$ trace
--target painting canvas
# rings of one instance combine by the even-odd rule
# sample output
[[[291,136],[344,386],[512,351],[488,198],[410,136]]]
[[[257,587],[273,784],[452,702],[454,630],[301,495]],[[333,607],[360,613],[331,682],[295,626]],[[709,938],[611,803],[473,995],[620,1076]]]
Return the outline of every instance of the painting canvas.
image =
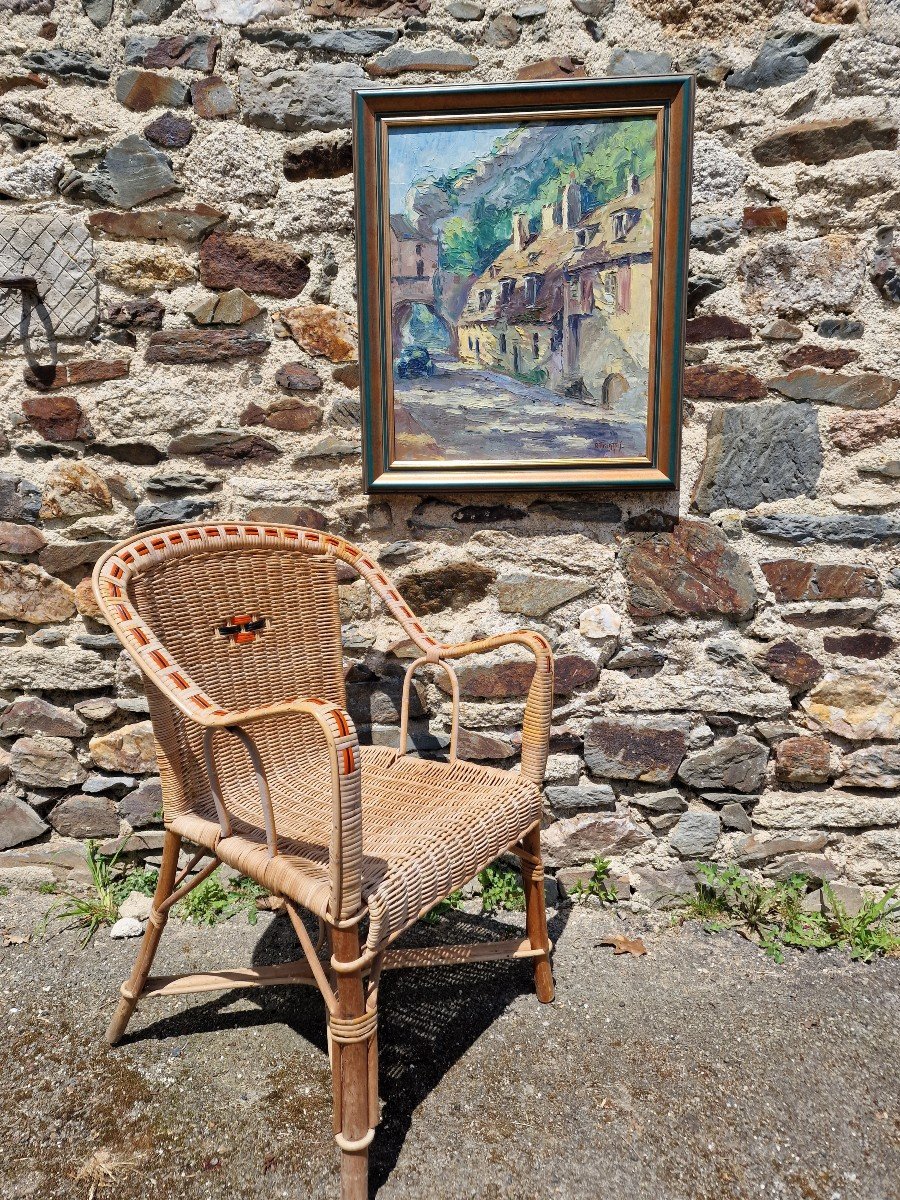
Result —
[[[653,118],[627,117],[603,120],[403,127],[389,131],[392,345],[396,455],[401,459],[436,460],[585,459],[644,455],[646,448],[657,131]]]
[[[659,390],[654,378],[662,313],[660,303],[663,215],[660,201],[667,147],[660,106],[620,105],[556,116],[535,111],[507,116],[474,114],[385,121],[381,142],[382,299],[385,447],[393,471],[462,469],[525,474],[531,469],[649,464],[654,457],[655,409]]]

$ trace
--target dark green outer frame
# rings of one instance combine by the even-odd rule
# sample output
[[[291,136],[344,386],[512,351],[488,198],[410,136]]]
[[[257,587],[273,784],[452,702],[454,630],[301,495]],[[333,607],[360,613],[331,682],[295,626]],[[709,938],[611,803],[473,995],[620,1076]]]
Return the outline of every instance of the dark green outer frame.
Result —
[[[695,80],[693,75],[393,88],[364,88],[353,92],[353,154],[355,179],[364,488],[368,494],[387,493],[672,489],[678,485],[680,453]],[[542,109],[550,115],[576,107],[626,107],[630,104],[656,104],[663,108],[662,165],[658,220],[660,235],[653,407],[653,439],[649,465],[572,467],[527,468],[454,466],[441,469],[390,469],[388,444],[389,392],[393,360],[383,352],[389,336],[385,267],[384,208],[387,199],[382,188],[380,122],[385,118],[452,114],[462,120],[487,113],[514,118],[518,112]]]

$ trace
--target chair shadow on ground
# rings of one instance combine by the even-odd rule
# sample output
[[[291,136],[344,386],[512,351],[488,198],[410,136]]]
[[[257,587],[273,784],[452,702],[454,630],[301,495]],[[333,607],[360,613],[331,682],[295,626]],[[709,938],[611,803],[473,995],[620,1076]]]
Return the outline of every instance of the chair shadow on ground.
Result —
[[[383,1116],[370,1152],[370,1198],[374,1198],[395,1167],[418,1106],[469,1049],[519,996],[533,990],[533,969],[530,960],[505,960],[459,966],[396,970],[383,973],[379,996],[379,1086]],[[241,992],[234,990],[217,994],[214,1000],[198,1003],[197,997],[183,996],[183,1010],[126,1035],[125,1042],[166,1039],[199,1033],[257,1027],[273,1019],[285,1022],[298,1035],[327,1055],[323,1002],[315,989],[304,987],[277,987]],[[420,922],[401,938],[398,946],[494,941],[516,935],[510,926],[490,917],[469,915],[456,911],[430,926]],[[297,941],[288,921],[279,917],[268,925],[253,952],[254,967],[301,957]],[[569,918],[567,910],[560,910],[549,923],[550,938],[557,943]],[[241,994],[258,1004],[258,1010],[223,1011]]]

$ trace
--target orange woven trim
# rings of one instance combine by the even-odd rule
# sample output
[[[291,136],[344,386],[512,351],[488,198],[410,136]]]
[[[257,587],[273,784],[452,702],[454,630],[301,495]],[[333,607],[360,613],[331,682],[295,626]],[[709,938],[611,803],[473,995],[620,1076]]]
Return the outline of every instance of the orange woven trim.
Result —
[[[96,574],[98,594],[113,627],[128,644],[146,651],[149,645],[158,645],[158,640],[128,605],[123,603],[134,571],[142,572],[171,557],[202,549],[206,543],[240,543],[260,546],[263,538],[266,544],[295,548],[301,552],[313,554],[327,551],[328,555],[346,562],[366,580],[423,651],[438,644],[427,633],[374,559],[339,536],[308,529],[274,525],[266,526],[229,522],[202,526],[187,526],[151,532],[115,548],[101,562]],[[164,672],[172,665],[147,651],[138,663],[175,699],[179,692],[204,692],[181,670],[173,675]],[[253,639],[242,629],[231,641],[245,647]],[[134,641],[127,640],[127,633],[134,633]],[[344,737],[343,725],[336,724]]]

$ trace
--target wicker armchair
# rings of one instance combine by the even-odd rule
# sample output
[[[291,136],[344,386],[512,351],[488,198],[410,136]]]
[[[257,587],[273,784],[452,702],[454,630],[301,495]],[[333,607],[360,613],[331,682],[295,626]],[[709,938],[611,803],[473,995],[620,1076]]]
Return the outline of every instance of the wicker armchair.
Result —
[[[308,529],[248,524],[177,526],[135,537],[108,552],[96,565],[93,583],[100,607],[145,677],[162,781],[166,835],[157,891],[139,955],[106,1034],[110,1044],[121,1039],[140,997],[288,983],[317,985],[325,1002],[334,1085],[334,1135],[342,1153],[343,1200],[360,1200],[367,1195],[367,1151],[378,1120],[377,997],[381,970],[513,957],[533,959],[537,994],[544,1003],[553,998],[540,849],[541,785],[547,757],[554,663],[547,641],[533,632],[510,633],[458,645],[443,645],[429,636],[374,560],[343,539]],[[449,762],[425,761],[386,747],[360,747],[345,701],[336,562],[346,563],[368,582],[422,653],[405,674],[399,745],[405,746],[411,677],[423,664],[439,664],[449,677],[454,708]],[[303,950],[302,960],[277,966],[173,977],[148,975],[171,907],[220,864],[225,862],[282,898]],[[451,660],[511,643],[526,646],[537,660],[524,715],[521,774],[462,762],[456,755],[459,691]],[[421,916],[508,850],[522,860],[528,935],[523,939],[469,946],[390,950],[389,945]],[[321,932],[316,946],[300,918],[300,906],[317,915]],[[183,871],[177,871],[182,839],[199,848]]]

